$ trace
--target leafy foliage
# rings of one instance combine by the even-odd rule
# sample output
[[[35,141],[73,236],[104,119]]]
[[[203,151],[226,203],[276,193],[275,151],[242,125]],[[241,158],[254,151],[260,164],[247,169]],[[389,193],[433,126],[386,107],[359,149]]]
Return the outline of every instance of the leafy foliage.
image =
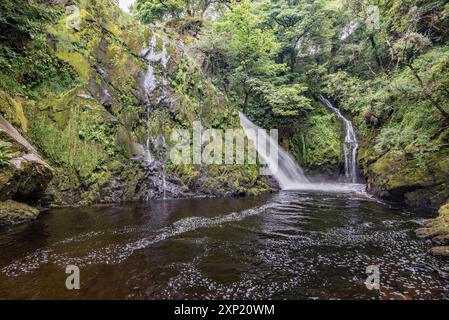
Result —
[[[113,138],[105,133],[105,127],[99,124],[86,119],[86,114],[80,113],[72,112],[65,127],[61,129],[54,123],[44,115],[37,116],[30,129],[30,137],[33,142],[51,163],[71,170],[75,172],[80,176],[86,178],[93,174],[95,170],[100,169],[106,162],[108,157],[114,155]]]
[[[211,10],[221,10],[224,4],[229,2],[226,0],[137,0],[133,6],[132,10],[143,22],[148,23],[156,22],[157,21],[183,17],[184,16],[204,16]]]
[[[52,55],[47,43],[45,28],[48,23],[55,21],[57,17],[54,12],[43,5],[38,4],[32,5],[26,0],[12,1],[7,0],[0,2],[0,88],[12,93],[19,93],[34,96],[42,95],[48,92],[61,92],[75,84],[77,76],[71,67],[66,65],[59,59]]]
[[[12,144],[9,142],[0,140],[0,169],[4,169],[4,168],[9,166],[9,160],[11,159],[12,155],[11,148]]]
[[[288,128],[300,124],[302,131],[313,130],[325,123],[315,126],[312,122],[322,118],[312,115],[318,106],[311,101],[319,93],[324,93],[335,101],[354,121],[360,136],[376,136],[369,143],[375,145],[373,153],[379,156],[388,151],[416,155],[441,149],[447,144],[447,131],[445,127],[449,121],[449,110],[446,103],[449,99],[448,41],[449,27],[449,7],[444,0],[399,0],[375,2],[346,0],[300,1],[265,0],[249,1],[231,1],[220,8],[209,7],[214,13],[213,18],[207,17],[194,43],[197,59],[219,88],[251,118],[264,127]],[[288,129],[281,133],[282,138],[295,140],[298,149],[301,144]],[[166,20],[189,12],[179,12],[158,17],[154,15],[152,19]],[[302,152],[297,149],[291,151],[298,155]],[[137,1],[149,5],[150,1]]]

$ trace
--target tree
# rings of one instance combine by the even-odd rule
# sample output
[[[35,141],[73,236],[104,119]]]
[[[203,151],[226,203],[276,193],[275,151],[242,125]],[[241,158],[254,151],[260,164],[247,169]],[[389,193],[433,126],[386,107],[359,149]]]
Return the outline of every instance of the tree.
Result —
[[[138,16],[141,21],[145,23],[151,23],[159,21],[188,16],[193,17],[197,16],[204,17],[209,9],[216,11],[224,5],[230,2],[227,0],[136,0],[132,10],[134,14]]]
[[[248,108],[250,98],[254,91],[254,83],[258,80],[271,78],[276,76],[279,71],[283,70],[284,66],[275,62],[273,59],[279,47],[272,30],[261,27],[261,22],[260,18],[257,14],[257,5],[248,1],[241,1],[240,3],[234,2],[231,5],[232,10],[230,10],[220,19],[212,23],[208,26],[209,30],[203,33],[210,35],[206,41],[200,41],[198,45],[199,49],[211,63],[207,65],[213,65],[214,58],[218,58],[220,65],[226,67],[227,71],[226,77],[220,77],[236,92],[242,97],[241,101],[242,109],[246,112]],[[223,47],[221,44],[227,44]]]

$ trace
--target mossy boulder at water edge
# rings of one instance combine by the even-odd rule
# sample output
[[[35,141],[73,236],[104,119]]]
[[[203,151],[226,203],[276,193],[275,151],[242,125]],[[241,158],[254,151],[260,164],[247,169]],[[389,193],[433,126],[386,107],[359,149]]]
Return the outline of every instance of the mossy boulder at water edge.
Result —
[[[35,219],[39,214],[39,210],[28,205],[10,200],[0,202],[0,225],[10,225],[22,223],[31,220]]]
[[[435,243],[441,245],[431,249],[431,251],[434,255],[447,256],[449,257],[449,202],[440,208],[438,217],[430,220],[426,222],[425,226],[416,230],[416,234],[421,237],[431,239]]]
[[[366,155],[373,151],[362,148],[359,158],[368,181],[368,187],[370,191],[384,199],[403,202],[411,207],[420,207],[437,208],[449,198],[449,189],[448,185],[449,177],[449,150],[442,150],[437,152],[424,154],[422,158],[413,157],[403,153],[388,152],[378,158],[373,159]]]

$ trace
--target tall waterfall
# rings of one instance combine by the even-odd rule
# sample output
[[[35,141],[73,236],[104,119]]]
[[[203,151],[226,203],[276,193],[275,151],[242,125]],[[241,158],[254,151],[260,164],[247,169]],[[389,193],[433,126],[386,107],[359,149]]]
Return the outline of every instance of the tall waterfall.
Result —
[[[165,200],[167,194],[180,194],[178,187],[170,182],[166,167],[166,163],[168,154],[168,146],[164,137],[164,128],[161,121],[159,125],[159,133],[156,137],[150,128],[156,124],[157,118],[153,117],[153,113],[156,109],[160,109],[168,104],[169,96],[169,83],[167,77],[169,58],[166,41],[153,34],[149,42],[149,47],[142,49],[140,55],[147,63],[147,71],[141,75],[141,95],[142,103],[146,109],[147,131],[145,141],[141,144],[137,144],[136,148],[143,157],[143,166],[147,168],[148,191],[142,198],[147,201],[157,194]],[[162,40],[162,48],[158,50],[158,41]]]
[[[242,126],[249,140],[255,144],[259,155],[268,166],[274,177],[278,182],[280,186],[283,190],[294,189],[305,189],[311,183],[305,176],[301,167],[296,162],[289,153],[279,146],[277,142],[268,135],[263,130],[248,119],[241,111],[239,114],[241,126]],[[257,143],[257,139],[264,139],[267,143],[262,145]],[[272,150],[277,150],[277,155],[273,154]],[[268,145],[270,149],[269,153],[267,147]],[[273,159],[275,155],[278,159]]]
[[[155,34],[153,34],[150,40],[149,47],[142,50],[141,55],[147,62],[147,70],[143,78],[142,88],[143,88],[146,105],[147,123],[150,124],[151,118],[151,112],[155,105],[161,102],[168,94],[167,90],[168,82],[165,76],[168,60],[167,50],[165,41],[163,41],[162,47],[162,51],[159,53],[156,52],[157,44],[157,38]],[[149,130],[148,131],[145,144],[140,147],[143,148],[145,160],[148,164],[152,164],[155,160],[151,152],[151,147],[154,142]],[[156,71],[155,67],[157,63],[160,63],[161,69],[160,71],[161,75],[160,79],[157,78],[155,72]],[[153,96],[157,88],[162,92],[157,92],[158,99],[155,100]]]
[[[342,120],[345,126],[345,138],[343,146],[345,166],[345,176],[348,182],[357,183],[358,179],[357,170],[357,153],[359,145],[352,122],[343,116],[339,109],[333,106],[332,103],[321,95],[317,97]]]

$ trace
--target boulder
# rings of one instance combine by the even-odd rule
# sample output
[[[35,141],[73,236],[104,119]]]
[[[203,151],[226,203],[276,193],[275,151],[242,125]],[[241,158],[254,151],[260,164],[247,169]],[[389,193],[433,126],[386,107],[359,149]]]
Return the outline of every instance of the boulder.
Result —
[[[431,253],[436,256],[440,256],[449,257],[449,246],[436,246],[438,247],[434,247],[431,249]]]
[[[37,218],[38,214],[39,214],[39,210],[28,205],[10,200],[6,200],[8,201],[0,202],[0,225],[12,225],[22,223]]]
[[[387,200],[403,202],[410,207],[417,208],[419,207],[436,209],[446,202],[449,196],[449,189],[447,185],[449,178],[449,150],[442,150],[428,156],[424,166],[418,159],[408,158],[404,155],[389,152],[375,160],[366,158],[367,150],[362,154],[360,158],[363,170],[368,181],[368,190],[372,193],[382,198]]]
[[[439,215],[434,219],[428,220],[425,225],[425,226],[416,230],[417,236],[424,238],[431,239],[434,243],[439,244],[444,246],[438,246],[431,249],[432,254],[436,255],[445,256],[449,256],[449,237],[449,202],[439,209]]]
[[[4,201],[9,199],[13,199],[22,202],[33,203],[37,202],[44,193],[47,186],[53,175],[53,170],[40,156],[34,147],[6,120],[0,116],[0,139],[10,145],[8,153],[10,156],[8,165],[4,166],[0,169],[0,201]]]

